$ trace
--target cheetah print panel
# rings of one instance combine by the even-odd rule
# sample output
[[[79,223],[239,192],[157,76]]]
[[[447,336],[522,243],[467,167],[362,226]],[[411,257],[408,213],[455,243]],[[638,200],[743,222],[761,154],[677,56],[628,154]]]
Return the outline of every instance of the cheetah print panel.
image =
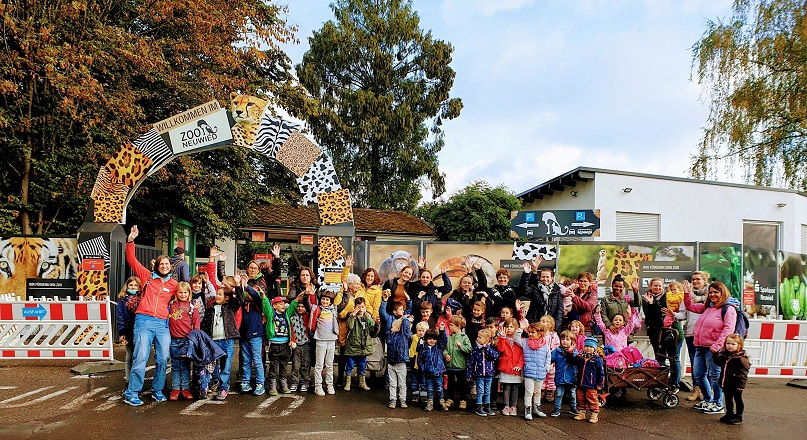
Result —
[[[124,206],[127,193],[114,193],[102,192],[93,197],[94,203],[94,222],[101,223],[122,223]]]
[[[109,274],[108,269],[97,271],[80,271],[76,281],[76,290],[77,296],[83,297],[87,300],[106,300],[109,295],[109,290],[108,286],[109,278]]]
[[[317,194],[318,204],[318,208],[322,225],[333,225],[353,221],[349,190],[347,188],[332,192]]]
[[[640,269],[640,263],[646,261],[652,261],[652,255],[634,252],[630,252],[626,250],[620,250],[615,252],[613,267],[608,276],[608,283],[610,283],[617,274],[621,274],[625,281],[627,286],[638,276]]]
[[[321,149],[299,132],[293,132],[282,145],[278,151],[276,159],[299,178],[303,177],[317,158],[319,158],[322,153]]]
[[[327,237],[319,236],[318,241],[319,248],[318,255],[319,263],[323,266],[330,266],[337,260],[346,254],[346,251],[340,243],[338,238],[334,237]]]
[[[107,163],[105,166],[108,170],[111,176],[116,182],[120,182],[131,188],[138,182],[146,176],[146,172],[153,162],[139,150],[135,148],[132,144],[126,143]]]

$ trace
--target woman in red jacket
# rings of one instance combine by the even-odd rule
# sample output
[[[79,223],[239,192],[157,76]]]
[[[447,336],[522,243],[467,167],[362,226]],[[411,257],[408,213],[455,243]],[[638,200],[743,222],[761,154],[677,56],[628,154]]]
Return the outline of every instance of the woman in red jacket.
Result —
[[[145,371],[152,343],[155,347],[155,372],[152,383],[152,396],[158,403],[167,400],[162,391],[165,384],[167,364],[171,339],[168,323],[168,304],[177,291],[177,281],[172,278],[171,261],[167,254],[155,258],[154,271],[148,270],[136,259],[134,241],[138,234],[138,228],[134,225],[127,239],[126,259],[136,276],[144,282],[141,292],[141,299],[136,312],[134,331],[134,356],[128,386],[124,398],[125,403],[136,407],[144,404],[138,396],[143,387]]]

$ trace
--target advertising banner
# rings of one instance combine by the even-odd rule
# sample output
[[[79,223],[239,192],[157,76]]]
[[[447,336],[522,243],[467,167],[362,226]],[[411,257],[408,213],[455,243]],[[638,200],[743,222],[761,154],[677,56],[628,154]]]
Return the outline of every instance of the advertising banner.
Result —
[[[723,242],[701,242],[699,245],[699,270],[704,271],[710,274],[710,281],[718,281],[723,283],[728,287],[732,297],[742,301],[743,284],[742,279],[742,245],[737,243]]]
[[[807,320],[807,255],[785,252],[780,252],[779,285],[778,296],[780,313],[784,319],[790,319]]]
[[[743,263],[744,269],[742,302],[747,313],[751,316],[755,315],[760,316],[777,315],[777,297],[778,273],[777,252],[773,250],[746,246],[743,249]]]

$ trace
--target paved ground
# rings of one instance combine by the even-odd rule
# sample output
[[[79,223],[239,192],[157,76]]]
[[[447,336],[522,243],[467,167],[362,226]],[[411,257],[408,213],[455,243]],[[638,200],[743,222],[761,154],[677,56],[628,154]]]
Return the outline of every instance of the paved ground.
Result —
[[[786,386],[787,380],[751,379],[745,397],[747,406],[743,426],[727,426],[717,422],[718,416],[707,416],[694,411],[685,400],[676,408],[665,410],[659,403],[648,400],[644,392],[631,391],[625,401],[604,409],[598,425],[571,420],[570,416],[527,422],[520,417],[501,416],[482,418],[466,412],[426,412],[417,408],[391,410],[386,408],[387,396],[382,390],[342,392],[321,398],[312,394],[275,397],[231,394],[225,402],[208,401],[155,403],[145,396],[146,405],[135,409],[119,401],[123,384],[122,371],[95,377],[75,377],[69,369],[78,362],[3,362],[0,370],[0,439],[96,439],[191,438],[208,439],[297,438],[380,439],[401,438],[476,439],[573,438],[601,440],[605,438],[633,439],[660,438],[698,439],[736,438],[805,438],[807,390]]]

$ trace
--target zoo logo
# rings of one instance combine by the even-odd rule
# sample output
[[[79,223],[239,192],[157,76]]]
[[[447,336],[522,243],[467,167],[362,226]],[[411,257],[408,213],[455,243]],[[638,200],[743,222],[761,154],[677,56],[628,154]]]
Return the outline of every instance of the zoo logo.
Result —
[[[207,123],[204,119],[197,120],[197,126],[196,128],[181,132],[182,149],[190,148],[196,145],[209,142],[215,141],[217,138],[218,127],[214,127]]]

